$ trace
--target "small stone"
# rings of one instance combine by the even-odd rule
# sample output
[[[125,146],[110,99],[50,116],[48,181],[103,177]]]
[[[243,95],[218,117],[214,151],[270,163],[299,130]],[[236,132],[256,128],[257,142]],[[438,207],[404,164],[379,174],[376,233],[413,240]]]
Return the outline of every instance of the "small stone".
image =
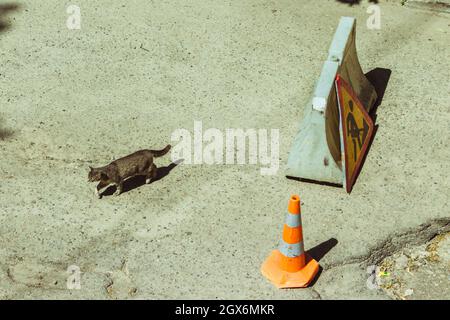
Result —
[[[404,296],[410,296],[414,293],[413,289],[409,289],[405,290]]]
[[[418,257],[422,259],[422,258],[426,258],[429,254],[428,252],[424,250],[420,250],[418,253]]]
[[[405,255],[401,255],[397,260],[396,258],[396,266],[399,268],[403,269],[407,267],[408,263],[408,259]]]

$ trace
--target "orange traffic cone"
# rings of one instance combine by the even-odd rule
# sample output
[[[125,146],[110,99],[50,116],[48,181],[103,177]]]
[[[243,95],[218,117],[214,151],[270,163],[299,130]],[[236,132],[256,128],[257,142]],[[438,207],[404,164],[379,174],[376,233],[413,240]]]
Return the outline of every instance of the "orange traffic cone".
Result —
[[[313,280],[319,269],[319,265],[317,261],[308,256],[304,251],[303,236],[301,220],[300,199],[298,195],[292,195],[289,201],[286,219],[283,230],[283,235],[278,249],[273,251],[262,265],[261,270],[262,274],[272,282],[277,288],[285,288],[306,287]]]

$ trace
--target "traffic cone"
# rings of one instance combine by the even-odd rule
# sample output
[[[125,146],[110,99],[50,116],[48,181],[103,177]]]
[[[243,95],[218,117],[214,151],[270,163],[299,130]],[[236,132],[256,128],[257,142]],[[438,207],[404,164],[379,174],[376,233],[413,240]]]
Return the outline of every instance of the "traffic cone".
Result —
[[[278,249],[273,251],[262,265],[261,270],[262,274],[272,282],[277,288],[285,288],[306,287],[313,280],[319,269],[319,265],[317,261],[313,259],[305,253],[303,241],[303,236],[301,218],[300,199],[298,195],[292,195],[289,201],[286,219],[283,230],[283,235]]]

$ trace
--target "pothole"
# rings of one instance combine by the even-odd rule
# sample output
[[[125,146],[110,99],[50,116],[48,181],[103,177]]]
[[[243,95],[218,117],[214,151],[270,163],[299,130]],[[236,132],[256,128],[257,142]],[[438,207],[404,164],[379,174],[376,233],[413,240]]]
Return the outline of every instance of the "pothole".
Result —
[[[108,272],[108,283],[105,287],[108,297],[112,299],[128,299],[133,297],[137,294],[137,289],[132,279],[131,279],[126,260],[123,260],[120,268],[116,270]]]
[[[365,265],[379,265],[382,260],[400,251],[408,246],[418,246],[428,242],[439,235],[450,233],[450,218],[442,218],[440,219],[434,219],[428,222],[422,224],[416,228],[412,228],[405,232],[400,234],[394,234],[373,248],[368,255],[359,260]]]
[[[68,275],[67,270],[58,264],[52,263],[43,263],[32,260],[23,260],[11,266],[7,269],[7,275],[13,282],[24,285],[31,288],[51,289],[66,290],[66,282]]]
[[[409,300],[422,299],[448,299],[450,296],[450,231],[436,236],[425,244],[406,247],[392,255],[385,258],[380,262],[379,283],[380,288],[393,299]]]

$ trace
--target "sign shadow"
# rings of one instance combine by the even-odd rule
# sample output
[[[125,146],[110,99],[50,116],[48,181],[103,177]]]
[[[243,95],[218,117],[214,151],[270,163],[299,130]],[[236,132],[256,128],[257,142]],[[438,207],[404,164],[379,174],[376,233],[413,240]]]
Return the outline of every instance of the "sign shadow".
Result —
[[[366,159],[378,130],[379,126],[376,122],[378,109],[381,104],[392,72],[390,69],[380,68],[376,68],[365,74],[366,77],[373,86],[377,94],[377,99],[374,104],[369,113],[370,117],[371,117],[374,124],[374,128],[373,133],[369,141],[367,146],[367,150],[363,156],[360,167],[356,172],[355,184],[357,180],[366,160]]]

